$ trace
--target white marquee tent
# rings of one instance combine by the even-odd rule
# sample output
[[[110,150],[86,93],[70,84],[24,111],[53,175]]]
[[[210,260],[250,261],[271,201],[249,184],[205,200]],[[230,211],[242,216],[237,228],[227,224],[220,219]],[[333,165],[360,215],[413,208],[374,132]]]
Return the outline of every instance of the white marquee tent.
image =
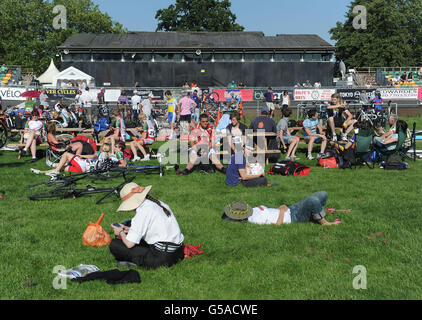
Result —
[[[69,82],[67,81],[77,82],[81,81],[86,83],[88,85],[93,84],[95,80],[92,76],[89,75],[74,67],[69,67],[61,72],[55,76],[53,78],[52,84],[57,87],[60,87],[62,83]]]
[[[41,75],[37,78],[36,78],[41,84],[50,85],[53,83],[53,78],[59,74],[60,74],[60,72],[55,65],[53,60],[52,58],[49,66],[47,70]]]

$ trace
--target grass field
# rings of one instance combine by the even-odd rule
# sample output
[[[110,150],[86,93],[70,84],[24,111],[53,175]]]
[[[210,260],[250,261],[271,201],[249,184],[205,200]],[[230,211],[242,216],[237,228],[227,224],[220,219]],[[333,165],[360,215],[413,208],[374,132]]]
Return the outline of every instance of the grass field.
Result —
[[[142,185],[153,185],[151,195],[170,205],[185,236],[185,243],[203,245],[204,253],[184,261],[170,268],[147,271],[138,268],[143,283],[113,286],[97,281],[79,284],[68,281],[66,290],[53,289],[54,274],[53,268],[59,265],[69,268],[81,264],[94,264],[103,271],[115,269],[116,262],[106,247],[96,248],[83,246],[81,238],[88,222],[95,222],[104,211],[103,227],[112,234],[110,224],[130,219],[134,213],[116,213],[120,200],[112,197],[101,205],[96,205],[99,195],[73,199],[30,202],[28,185],[48,180],[46,176],[33,175],[28,168],[47,169],[44,160],[30,164],[30,156],[18,161],[16,153],[0,151],[0,206],[1,220],[0,247],[1,299],[137,299],[141,300],[170,299],[215,299],[222,300],[243,299],[422,299],[421,259],[422,235],[420,231],[422,223],[420,186],[422,175],[422,162],[408,162],[412,168],[405,171],[387,171],[362,167],[353,170],[325,169],[315,166],[316,162],[305,160],[304,153],[298,153],[302,163],[312,166],[308,177],[267,176],[270,183],[279,183],[279,187],[248,189],[241,186],[226,188],[221,172],[207,175],[199,172],[186,176],[176,176],[172,170],[162,177],[137,173],[135,182]],[[247,201],[251,206],[262,205],[277,207],[283,204],[290,205],[318,190],[326,190],[329,195],[327,206],[339,209],[352,209],[352,213],[334,213],[328,215],[328,220],[340,219],[342,223],[336,226],[324,227],[311,223],[270,226],[230,223],[220,219],[223,209],[228,202],[239,199]],[[365,266],[367,273],[367,290],[353,289],[354,266]],[[121,179],[93,183],[96,185],[118,185]],[[409,124],[418,121],[418,128],[422,128],[421,117],[408,119]]]

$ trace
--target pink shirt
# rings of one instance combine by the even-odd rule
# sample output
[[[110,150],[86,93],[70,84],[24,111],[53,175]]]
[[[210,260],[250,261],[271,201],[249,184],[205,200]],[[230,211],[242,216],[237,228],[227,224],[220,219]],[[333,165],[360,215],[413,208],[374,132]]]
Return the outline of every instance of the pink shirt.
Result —
[[[190,115],[191,113],[191,108],[192,106],[195,102],[190,98],[186,96],[179,100],[179,102],[181,106],[181,111],[180,115]]]

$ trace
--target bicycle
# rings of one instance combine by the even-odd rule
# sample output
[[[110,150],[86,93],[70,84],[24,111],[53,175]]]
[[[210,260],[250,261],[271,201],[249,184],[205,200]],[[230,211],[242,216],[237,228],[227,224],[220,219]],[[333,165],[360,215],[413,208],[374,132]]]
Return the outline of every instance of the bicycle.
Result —
[[[88,195],[102,193],[106,193],[103,197],[96,202],[97,205],[101,203],[105,199],[114,193],[120,199],[120,191],[124,185],[133,181],[135,178],[134,176],[127,179],[122,183],[115,187],[107,188],[98,188],[92,185],[88,185],[84,188],[75,188],[76,183],[71,183],[67,188],[61,187],[55,188],[47,192],[38,193],[29,195],[29,200],[54,199],[62,199],[71,197],[75,198],[80,197],[84,195]]]

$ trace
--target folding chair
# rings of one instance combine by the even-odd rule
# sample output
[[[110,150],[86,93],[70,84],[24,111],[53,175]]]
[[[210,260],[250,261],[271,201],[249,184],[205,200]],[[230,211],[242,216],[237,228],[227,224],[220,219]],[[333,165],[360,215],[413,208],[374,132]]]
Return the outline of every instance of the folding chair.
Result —
[[[373,148],[372,141],[373,137],[372,130],[371,129],[367,130],[360,130],[358,134],[356,135],[355,140],[356,145],[355,148],[355,162],[354,166],[365,163],[370,169],[371,167],[368,162],[372,162],[372,168],[374,168],[374,163],[373,161],[369,161],[372,153],[374,149]]]

